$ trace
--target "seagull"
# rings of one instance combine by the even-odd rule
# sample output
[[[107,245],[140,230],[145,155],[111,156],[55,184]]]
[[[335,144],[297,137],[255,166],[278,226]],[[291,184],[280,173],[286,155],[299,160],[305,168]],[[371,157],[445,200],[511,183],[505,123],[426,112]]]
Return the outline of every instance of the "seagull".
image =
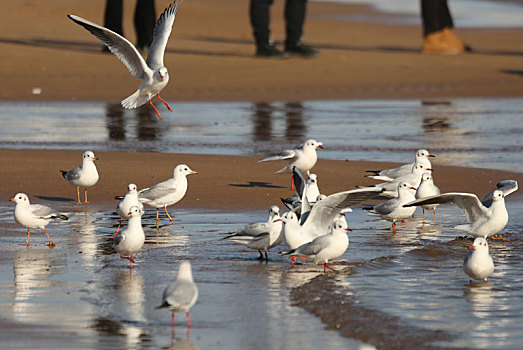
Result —
[[[118,234],[123,219],[129,220],[129,214],[131,207],[135,206],[139,208],[143,216],[144,211],[144,207],[142,203],[138,199],[137,186],[132,183],[128,185],[128,190],[127,194],[123,197],[115,197],[115,199],[120,199],[116,209],[117,214],[120,216],[120,220],[117,231],[112,235],[115,236]]]
[[[28,229],[27,236],[26,246],[29,246],[30,229],[43,229],[49,240],[48,246],[50,247],[56,246],[55,245],[50,238],[48,233],[45,227],[52,221],[58,218],[64,220],[68,220],[68,217],[47,206],[36,204],[30,204],[28,196],[24,193],[17,193],[10,201],[16,202],[14,217],[16,222],[23,227]]]
[[[336,220],[332,226],[331,232],[316,238],[310,242],[290,250],[282,251],[281,254],[294,256],[298,256],[305,260],[310,260],[312,263],[317,264],[324,263],[324,273],[327,268],[333,271],[337,271],[329,266],[328,262],[343,255],[349,246],[349,239],[346,232],[351,229],[346,228],[341,220]],[[294,266],[295,259],[294,258],[290,266]]]
[[[148,206],[156,208],[156,225],[158,229],[159,215],[159,208],[164,208],[165,212],[170,219],[169,224],[174,220],[169,214],[167,210],[167,206],[173,205],[181,200],[185,196],[188,186],[188,184],[186,176],[192,174],[197,174],[197,172],[192,170],[185,164],[180,164],[175,167],[172,178],[157,184],[149,188],[146,188],[139,191],[138,196],[139,201]]]
[[[190,314],[190,309],[196,302],[198,298],[198,290],[196,285],[193,280],[190,261],[182,261],[178,271],[177,279],[164,290],[162,298],[162,304],[155,309],[166,308],[172,312],[171,325],[174,328],[175,312],[186,312],[188,327],[191,327]]]
[[[296,193],[290,197],[286,198],[281,198],[282,203],[289,209],[292,210],[302,205],[302,199],[305,194],[309,203],[310,204],[314,204],[318,199],[321,195],[319,191],[318,185],[317,174],[309,174],[306,181],[301,171],[295,165],[293,168],[293,183],[295,186]]]
[[[405,208],[404,204],[411,202],[415,200],[414,193],[416,189],[405,182],[400,182],[397,187],[398,197],[388,200],[373,207],[368,207],[363,209],[370,210],[369,214],[379,216],[383,219],[390,221],[392,221],[392,229],[394,235],[395,233],[396,221],[406,219],[412,216],[415,212],[415,208]]]
[[[488,244],[485,238],[481,237],[477,237],[469,248],[471,249],[468,253],[464,260],[463,267],[466,274],[471,278],[469,283],[472,283],[472,279],[480,280],[484,280],[484,282],[487,282],[487,277],[493,273],[494,269],[494,265],[492,257],[489,254],[489,249]]]
[[[475,237],[490,237],[501,231],[505,227],[508,222],[508,214],[504,199],[505,195],[503,191],[498,189],[493,191],[490,198],[492,202],[487,208],[478,198],[475,194],[454,192],[450,193],[446,193],[418,200],[405,204],[405,207],[433,204],[453,203],[457,205],[464,211],[469,223],[456,226],[453,228],[464,231]]]
[[[421,181],[416,191],[415,196],[416,199],[420,199],[440,194],[439,188],[434,184],[432,175],[429,173],[424,173],[421,178]],[[425,210],[433,210],[434,220],[435,225],[436,210],[437,204],[431,204],[422,206],[423,218],[423,222],[425,222]]]
[[[323,149],[323,143],[310,138],[303,144],[291,150],[286,150],[276,155],[259,160],[258,162],[272,161],[275,160],[287,160],[289,164],[275,173],[283,173],[292,172],[294,165],[302,172],[307,172],[309,175],[309,171],[313,168],[317,161],[317,155],[316,151],[318,148]],[[291,188],[294,189],[293,183]]]
[[[264,257],[262,251],[265,252],[265,260],[268,261],[267,250],[278,245],[283,241],[282,222],[280,219],[279,210],[278,206],[270,206],[268,221],[264,222],[251,224],[239,231],[224,238],[223,239],[231,241],[235,243],[241,244],[249,248],[257,250],[260,254],[259,258],[261,261]]]
[[[183,0],[178,0],[167,7],[159,18],[155,25],[153,41],[150,47],[147,60],[145,60],[134,46],[126,39],[120,35],[108,29],[80,17],[73,15],[67,15],[71,20],[80,25],[105,44],[113,54],[117,56],[128,69],[132,76],[143,81],[136,92],[120,102],[124,108],[131,109],[138,107],[148,102],[156,112],[157,116],[161,119],[161,115],[153,104],[151,100],[155,95],[164,103],[169,111],[173,111],[168,103],[160,97],[159,93],[165,88],[169,80],[169,75],[163,61],[165,49],[175,20],[176,15]]]
[[[115,236],[114,245],[115,250],[120,254],[120,258],[129,260],[129,267],[132,268],[132,263],[136,263],[135,262],[132,256],[138,252],[143,247],[145,239],[145,235],[142,227],[141,220],[142,213],[138,206],[133,206],[128,213],[129,219],[127,228],[121,231]]]
[[[518,185],[517,181],[513,180],[503,180],[496,184],[497,190],[501,190],[503,193],[505,197],[514,192],[518,190]],[[495,190],[485,195],[482,200],[482,204],[486,207],[490,207],[491,206],[493,201],[492,197]]]
[[[315,238],[329,233],[332,223],[344,209],[354,206],[379,194],[382,190],[378,188],[370,187],[350,190],[333,194],[317,202],[312,208],[308,217],[304,223],[300,225],[297,215],[291,211],[282,215],[284,239],[290,250],[295,249],[299,246],[309,242]]]
[[[427,167],[420,163],[414,165],[410,174],[404,175],[393,180],[388,182],[382,183],[375,185],[375,187],[382,188],[385,190],[382,194],[388,197],[397,197],[398,195],[397,189],[399,183],[403,182],[408,184],[413,187],[420,185],[422,175],[427,172],[432,172],[432,169]]]
[[[77,188],[77,205],[81,205],[82,203],[80,200],[80,187],[84,187],[84,204],[88,204],[90,203],[87,199],[87,188],[95,185],[98,181],[99,177],[96,166],[94,163],[94,161],[99,159],[91,151],[87,151],[83,153],[82,160],[82,165],[74,168],[74,169],[67,171],[60,170],[64,178]]]
[[[415,159],[414,163],[405,164],[397,168],[389,169],[385,170],[369,171],[365,171],[374,175],[367,175],[365,176],[378,180],[387,181],[391,181],[397,178],[408,174],[412,172],[412,168],[416,163],[424,165],[427,168],[431,168],[431,164],[429,158],[434,157],[429,151],[424,149],[421,149],[416,152]]]

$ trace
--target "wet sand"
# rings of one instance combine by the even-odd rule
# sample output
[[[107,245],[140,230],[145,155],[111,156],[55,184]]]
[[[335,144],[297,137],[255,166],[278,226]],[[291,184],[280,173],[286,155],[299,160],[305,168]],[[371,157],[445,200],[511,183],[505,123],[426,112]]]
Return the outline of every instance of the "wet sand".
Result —
[[[200,0],[183,3],[167,48],[166,65],[170,71],[171,80],[161,95],[169,101],[298,101],[316,99],[381,98],[449,98],[483,96],[500,97],[521,96],[523,89],[522,79],[523,29],[463,29],[457,28],[456,32],[475,52],[458,56],[436,56],[420,54],[421,30],[419,26],[390,24],[386,21],[349,21],[342,18],[364,18],[393,15],[377,13],[367,6],[309,2],[303,40],[318,47],[323,55],[313,59],[270,60],[253,58],[254,48],[248,16],[248,2]],[[59,0],[44,4],[36,1],[5,2],[0,13],[0,50],[2,54],[0,72],[4,83],[0,87],[0,99],[7,100],[109,101],[118,102],[134,92],[139,84],[113,55],[100,53],[101,43],[82,28],[69,20],[65,15],[73,13],[98,23],[103,23],[104,0],[77,2]],[[272,8],[272,34],[275,41],[283,41],[283,2],[277,2]],[[124,32],[131,42],[136,41],[132,19],[134,2],[126,2],[124,12]],[[158,13],[166,7],[169,0],[155,1]],[[41,94],[32,95],[33,88],[41,88]]]
[[[186,164],[199,173],[188,177],[189,189],[184,199],[173,208],[189,208],[235,210],[250,210],[265,209],[272,205],[281,203],[279,197],[287,197],[291,195],[289,174],[272,174],[282,168],[286,162],[281,161],[258,163],[259,158],[246,156],[225,156],[153,153],[143,152],[95,152],[100,159],[96,162],[100,175],[100,180],[96,185],[88,190],[88,198],[95,204],[115,204],[114,196],[124,194],[129,183],[136,183],[140,189],[145,188],[172,177],[174,167],[179,164]],[[59,170],[69,170],[81,164],[82,151],[6,150],[0,150],[0,163],[8,165],[0,168],[0,194],[6,201],[18,192],[26,192],[32,199],[70,201],[73,205],[76,195],[76,189],[61,176]],[[390,168],[399,165],[395,163],[370,162],[320,159],[313,171],[318,174],[321,193],[330,194],[348,189],[360,185],[370,185],[378,182],[364,177],[365,171]],[[446,166],[438,166],[436,157],[433,165],[435,169],[434,175],[435,181],[443,192],[456,191],[476,193],[481,196],[488,192],[498,182],[505,179],[512,179],[523,182],[523,174],[481,169],[474,169]]]

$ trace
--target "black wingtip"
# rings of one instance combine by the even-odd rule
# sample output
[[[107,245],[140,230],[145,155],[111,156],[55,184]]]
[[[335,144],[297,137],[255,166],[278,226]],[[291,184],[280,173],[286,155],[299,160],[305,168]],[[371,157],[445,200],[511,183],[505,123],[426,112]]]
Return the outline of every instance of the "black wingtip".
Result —
[[[378,174],[382,171],[381,170],[377,171],[371,170],[366,170],[367,173],[370,173],[374,175],[380,175]],[[368,176],[370,175],[365,175]]]
[[[66,178],[66,174],[69,172],[67,171],[60,170],[61,173],[64,178]]]
[[[69,219],[66,215],[61,214],[57,217],[59,218],[66,221]]]
[[[165,302],[161,305],[156,307],[155,309],[157,309],[166,308],[170,306],[170,305],[167,301],[163,301]]]

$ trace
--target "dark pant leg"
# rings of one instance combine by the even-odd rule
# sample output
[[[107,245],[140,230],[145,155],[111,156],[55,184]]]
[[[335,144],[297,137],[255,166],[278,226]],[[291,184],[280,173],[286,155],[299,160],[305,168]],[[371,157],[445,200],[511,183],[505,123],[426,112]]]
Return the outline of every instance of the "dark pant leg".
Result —
[[[137,49],[143,49],[148,48],[151,44],[153,39],[154,29],[156,20],[155,5],[154,0],[137,0],[134,17],[134,23],[137,36]]]
[[[304,24],[306,12],[306,6],[307,0],[286,0],[285,7],[285,13],[284,13],[286,25],[286,35],[285,46],[287,47],[296,45],[301,39],[303,26]]]
[[[423,27],[424,36],[431,33],[440,31],[446,27],[452,27],[452,21],[450,13],[447,4],[447,0],[421,0],[421,13],[422,17]]]
[[[274,0],[250,0],[250,19],[253,30],[255,41],[257,47],[263,47],[269,45],[270,33],[269,25],[270,19],[270,7]]]
[[[104,19],[104,27],[105,27],[123,36],[122,20],[123,14],[123,0],[107,0],[106,3]]]

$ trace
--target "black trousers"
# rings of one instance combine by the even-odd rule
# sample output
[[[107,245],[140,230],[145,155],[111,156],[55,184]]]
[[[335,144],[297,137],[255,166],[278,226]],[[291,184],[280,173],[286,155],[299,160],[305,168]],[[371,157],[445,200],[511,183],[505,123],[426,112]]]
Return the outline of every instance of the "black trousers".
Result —
[[[153,41],[154,28],[156,21],[156,14],[154,0],[137,0],[134,15],[134,24],[137,36],[137,48],[142,49],[149,47]],[[123,18],[123,0],[106,0],[106,4],[104,20],[104,26],[109,29],[123,36],[122,20]]]
[[[423,30],[424,36],[431,33],[440,31],[445,28],[454,28],[453,23],[451,15],[447,4],[447,0],[421,0],[421,14],[423,25]]]
[[[285,46],[292,46],[296,44],[300,41],[302,34],[302,30],[305,19],[307,0],[286,0],[285,5],[284,15],[286,27],[286,35]],[[273,0],[250,0],[250,18],[256,44],[258,47],[268,45],[270,36],[270,31],[269,27],[270,19],[270,7],[273,3]]]

